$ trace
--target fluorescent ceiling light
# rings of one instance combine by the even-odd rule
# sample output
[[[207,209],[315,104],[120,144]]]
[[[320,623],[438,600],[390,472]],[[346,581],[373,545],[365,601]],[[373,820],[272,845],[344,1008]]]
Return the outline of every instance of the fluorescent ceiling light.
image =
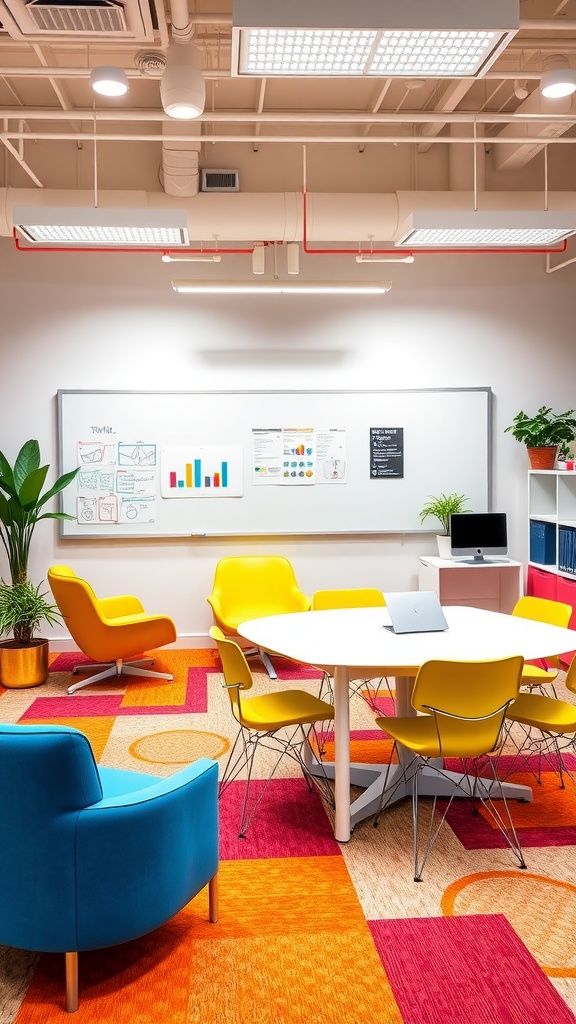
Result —
[[[415,248],[543,248],[555,245],[576,231],[576,211],[444,211],[415,211],[401,226],[394,245]]]
[[[204,294],[304,294],[324,295],[328,294],[355,295],[381,295],[389,291],[393,283],[389,281],[365,283],[345,281],[341,282],[314,282],[274,281],[262,282],[222,281],[172,280],[172,287],[177,293]]]
[[[357,0],[352,4],[347,0],[290,0],[234,0],[233,9],[232,75],[301,76],[351,76],[372,75],[401,78],[419,76],[464,77],[480,75],[490,66],[519,28],[519,0],[404,0]]]
[[[117,97],[125,95],[128,91],[128,79],[124,70],[113,66],[103,66],[92,69],[90,76],[90,83],[93,91],[101,95],[109,97]]]
[[[543,74],[540,83],[540,90],[543,96],[550,98],[561,98],[570,95],[576,91],[576,71],[568,67],[561,69],[557,69],[549,71]]]
[[[29,242],[56,245],[101,246],[118,247],[128,246],[141,247],[175,247],[189,245],[186,210],[171,210],[111,208],[82,208],[14,207],[13,211],[13,225]]]

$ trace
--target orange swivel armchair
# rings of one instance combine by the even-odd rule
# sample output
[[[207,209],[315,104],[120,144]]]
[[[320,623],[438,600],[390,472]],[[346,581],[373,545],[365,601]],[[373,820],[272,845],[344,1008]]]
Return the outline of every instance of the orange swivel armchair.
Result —
[[[72,638],[83,653],[94,660],[95,664],[80,664],[73,669],[73,673],[96,670],[96,674],[69,687],[68,695],[89,684],[114,676],[133,675],[172,680],[172,675],[145,669],[140,666],[153,664],[153,659],[146,658],[134,660],[134,656],[148,650],[167,645],[177,640],[174,622],[165,615],[147,615],[138,597],[127,595],[98,599],[89,584],[64,565],[55,565],[48,570],[48,579],[54,598]]]
[[[282,556],[258,555],[225,557],[218,562],[216,567],[212,593],[207,599],[212,608],[215,623],[227,637],[239,638],[237,628],[241,622],[256,618],[279,614],[310,610],[311,599],[299,589],[293,568],[289,560]],[[278,678],[267,653],[260,650],[251,653],[259,653],[270,678]]]

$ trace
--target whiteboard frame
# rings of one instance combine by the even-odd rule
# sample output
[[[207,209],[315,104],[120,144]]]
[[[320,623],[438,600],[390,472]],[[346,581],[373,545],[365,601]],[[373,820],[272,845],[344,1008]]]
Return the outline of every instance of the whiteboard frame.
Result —
[[[212,398],[231,396],[286,396],[303,397],[332,395],[340,399],[348,395],[360,396],[389,395],[450,394],[483,393],[486,399],[486,464],[483,470],[485,477],[486,511],[492,511],[493,489],[493,429],[492,425],[493,393],[490,387],[436,387],[430,388],[379,389],[238,389],[175,390],[71,389],[59,389],[57,393],[57,425],[59,473],[65,472],[64,463],[64,403],[67,395],[136,396],[154,397],[197,396]],[[122,532],[122,524],[118,524],[118,532],[85,532],[82,527],[80,531],[68,532],[67,525],[72,526],[76,521],[59,520],[60,539],[78,542],[86,539],[112,542],[119,541],[147,539],[157,540],[182,538],[277,537],[333,537],[420,534],[430,534],[438,531],[424,527],[419,528],[349,529],[268,530],[217,530],[205,533],[176,530],[169,532],[144,531],[136,533]],[[64,492],[59,497],[59,510],[64,512]]]

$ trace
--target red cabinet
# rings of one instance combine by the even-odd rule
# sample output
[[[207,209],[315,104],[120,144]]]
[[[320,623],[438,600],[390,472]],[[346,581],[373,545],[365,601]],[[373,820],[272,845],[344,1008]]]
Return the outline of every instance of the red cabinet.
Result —
[[[561,599],[557,597],[557,582],[558,578],[555,573],[548,572],[529,565],[527,573],[527,596],[539,597],[554,600]],[[574,596],[576,600],[576,592]]]

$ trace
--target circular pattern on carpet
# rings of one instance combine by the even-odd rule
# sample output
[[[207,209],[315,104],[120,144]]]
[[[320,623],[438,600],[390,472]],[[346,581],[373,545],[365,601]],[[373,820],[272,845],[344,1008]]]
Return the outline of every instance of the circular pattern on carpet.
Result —
[[[461,877],[445,889],[441,902],[442,913],[447,916],[482,914],[493,915],[495,906],[505,916],[544,971],[551,977],[576,977],[576,958],[572,944],[566,942],[566,936],[576,934],[576,886],[566,882],[534,874],[514,872],[482,872]]]
[[[156,764],[188,764],[202,757],[217,759],[229,750],[230,744],[228,739],[218,734],[203,731],[182,729],[154,733],[139,738],[129,748],[130,754],[136,759]]]

